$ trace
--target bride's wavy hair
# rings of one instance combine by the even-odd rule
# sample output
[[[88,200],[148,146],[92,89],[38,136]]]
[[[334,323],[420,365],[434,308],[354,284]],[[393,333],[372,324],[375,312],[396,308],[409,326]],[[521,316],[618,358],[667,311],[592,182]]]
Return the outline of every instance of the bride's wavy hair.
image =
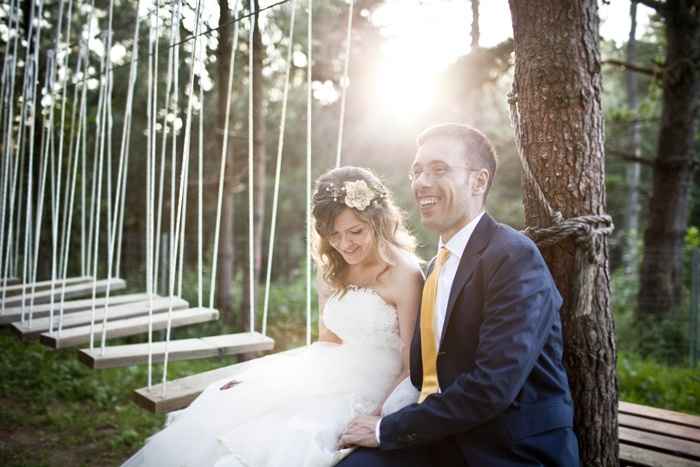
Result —
[[[342,256],[330,243],[328,239],[333,231],[336,218],[347,208],[353,209],[356,216],[369,225],[374,237],[379,258],[391,265],[395,264],[388,254],[392,246],[413,255],[416,247],[416,240],[406,227],[404,214],[396,205],[391,194],[378,177],[368,169],[350,166],[343,166],[330,171],[317,178],[312,207],[313,223],[313,258],[325,282],[337,291],[345,292],[348,286],[347,279],[348,265]],[[356,187],[362,180],[370,190],[360,188],[359,200],[346,198],[348,183]]]

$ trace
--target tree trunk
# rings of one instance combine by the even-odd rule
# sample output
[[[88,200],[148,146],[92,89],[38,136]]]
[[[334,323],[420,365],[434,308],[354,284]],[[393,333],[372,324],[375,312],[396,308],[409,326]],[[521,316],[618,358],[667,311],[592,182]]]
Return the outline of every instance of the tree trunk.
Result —
[[[626,274],[636,274],[638,270],[638,248],[637,243],[639,235],[639,214],[641,209],[639,197],[639,189],[641,169],[640,164],[636,162],[630,162],[626,168],[627,190],[628,189],[625,219],[626,223],[624,231],[625,235],[625,243],[623,259]],[[638,116],[637,72],[627,69],[625,73],[626,77],[627,105],[634,120],[630,128],[628,153],[641,159],[641,125]],[[636,28],[637,24],[637,2],[633,0],[630,4],[630,17],[631,23],[626,54],[627,63],[635,64],[637,60]]]
[[[265,50],[263,45],[257,15],[256,17],[254,39],[254,45],[253,78],[254,82],[253,99],[254,141],[255,181],[255,208],[254,213],[255,235],[255,273],[256,281],[259,281],[262,267],[264,222],[265,218],[266,188],[266,173],[267,163],[266,146],[265,107],[263,77],[263,66]]]
[[[466,100],[465,104],[466,114],[466,122],[480,128],[481,124],[480,116],[482,115],[481,108],[481,99],[484,82],[480,80],[470,80],[472,85],[466,91]],[[480,4],[479,0],[471,0],[471,7],[472,19],[470,35],[471,34],[470,55],[477,58],[476,62],[481,53],[480,48],[480,13]]]
[[[472,17],[471,32],[471,48],[472,50],[480,47],[480,35],[479,12],[479,0],[471,0]]]
[[[265,108],[263,78],[262,72],[265,55],[259,24],[259,17],[256,13],[254,22],[253,47],[253,134],[254,185],[248,189],[254,189],[254,211],[253,215],[254,233],[253,245],[254,251],[254,285],[258,284],[260,277],[264,231],[266,188],[266,147]],[[244,293],[241,307],[240,326],[245,330],[250,326],[249,319],[250,300],[249,288],[250,280],[248,267],[244,267]],[[250,1],[251,9],[258,10],[259,6],[258,1]]]
[[[216,289],[217,305],[225,323],[234,324],[233,292],[234,250],[234,185],[235,181],[234,172],[234,154],[230,136],[223,133],[226,121],[226,108],[228,88],[228,76],[230,61],[231,45],[231,14],[228,7],[228,0],[218,0],[220,13],[219,22],[219,39],[216,53],[217,57],[217,125],[222,135],[221,144],[223,144],[223,138],[229,138],[228,152],[226,156],[226,166],[222,205],[218,268]],[[223,146],[219,146],[217,152],[219,155]]]
[[[523,179],[526,225],[536,227],[548,227],[554,222],[536,195],[536,180],[550,206],[566,219],[589,214],[600,215],[605,213],[606,199],[604,180],[603,119],[601,107],[601,74],[598,31],[599,23],[596,0],[580,0],[565,2],[554,0],[509,0],[514,32],[515,60],[514,92],[519,112],[517,119],[518,139],[525,166],[529,166],[535,180]],[[577,243],[571,238],[541,250],[565,301],[561,311],[565,346],[564,358],[570,382],[575,410],[575,428],[579,441],[582,466],[617,466],[617,422],[616,355],[613,320],[610,308],[607,241],[602,237],[598,259],[587,271],[586,277],[591,293],[587,301],[575,300],[577,279],[582,272],[576,264]]]
[[[680,304],[682,287],[682,264],[683,242],[688,220],[688,205],[694,155],[694,143],[696,136],[700,103],[700,13],[700,0],[668,0],[660,11],[664,19],[667,45],[665,67],[663,78],[663,97],[661,121],[659,132],[657,154],[654,164],[653,186],[649,204],[648,224],[644,236],[644,255],[640,272],[639,309],[640,316],[656,316],[667,313]]]

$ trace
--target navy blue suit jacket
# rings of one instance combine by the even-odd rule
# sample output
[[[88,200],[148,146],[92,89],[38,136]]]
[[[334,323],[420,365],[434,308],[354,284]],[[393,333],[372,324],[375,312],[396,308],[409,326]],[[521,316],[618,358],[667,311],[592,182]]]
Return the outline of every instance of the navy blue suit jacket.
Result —
[[[532,465],[578,465],[577,443],[572,430],[573,412],[568,381],[562,362],[563,344],[559,311],[563,300],[537,247],[529,238],[509,227],[496,222],[486,213],[479,222],[464,251],[451,290],[437,360],[437,374],[441,392],[383,418],[380,427],[381,449],[393,449],[452,440],[458,447],[467,465],[531,465],[520,459],[532,457]],[[411,378],[416,389],[422,385],[420,327],[416,326],[411,352]]]

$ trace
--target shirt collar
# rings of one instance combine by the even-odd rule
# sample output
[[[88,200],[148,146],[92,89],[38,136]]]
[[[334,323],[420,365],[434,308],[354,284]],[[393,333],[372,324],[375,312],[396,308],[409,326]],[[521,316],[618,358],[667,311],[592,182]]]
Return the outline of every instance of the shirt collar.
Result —
[[[481,211],[476,217],[451,237],[449,241],[443,243],[442,238],[440,238],[438,251],[443,246],[460,261],[462,255],[471,236],[480,220],[486,211]]]

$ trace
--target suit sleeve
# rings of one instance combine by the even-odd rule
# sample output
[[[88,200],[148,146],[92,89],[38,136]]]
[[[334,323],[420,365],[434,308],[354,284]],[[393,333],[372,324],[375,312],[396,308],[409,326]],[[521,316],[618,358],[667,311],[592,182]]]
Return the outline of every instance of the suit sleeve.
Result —
[[[544,346],[550,332],[553,320],[561,305],[561,298],[554,285],[546,265],[535,245],[528,242],[518,242],[517,248],[509,248],[496,260],[489,277],[485,277],[484,318],[480,331],[474,366],[454,380],[443,392],[431,395],[422,404],[413,404],[396,413],[383,418],[381,424],[381,449],[394,449],[436,441],[450,435],[468,431],[495,417],[510,406],[524,384]]]

